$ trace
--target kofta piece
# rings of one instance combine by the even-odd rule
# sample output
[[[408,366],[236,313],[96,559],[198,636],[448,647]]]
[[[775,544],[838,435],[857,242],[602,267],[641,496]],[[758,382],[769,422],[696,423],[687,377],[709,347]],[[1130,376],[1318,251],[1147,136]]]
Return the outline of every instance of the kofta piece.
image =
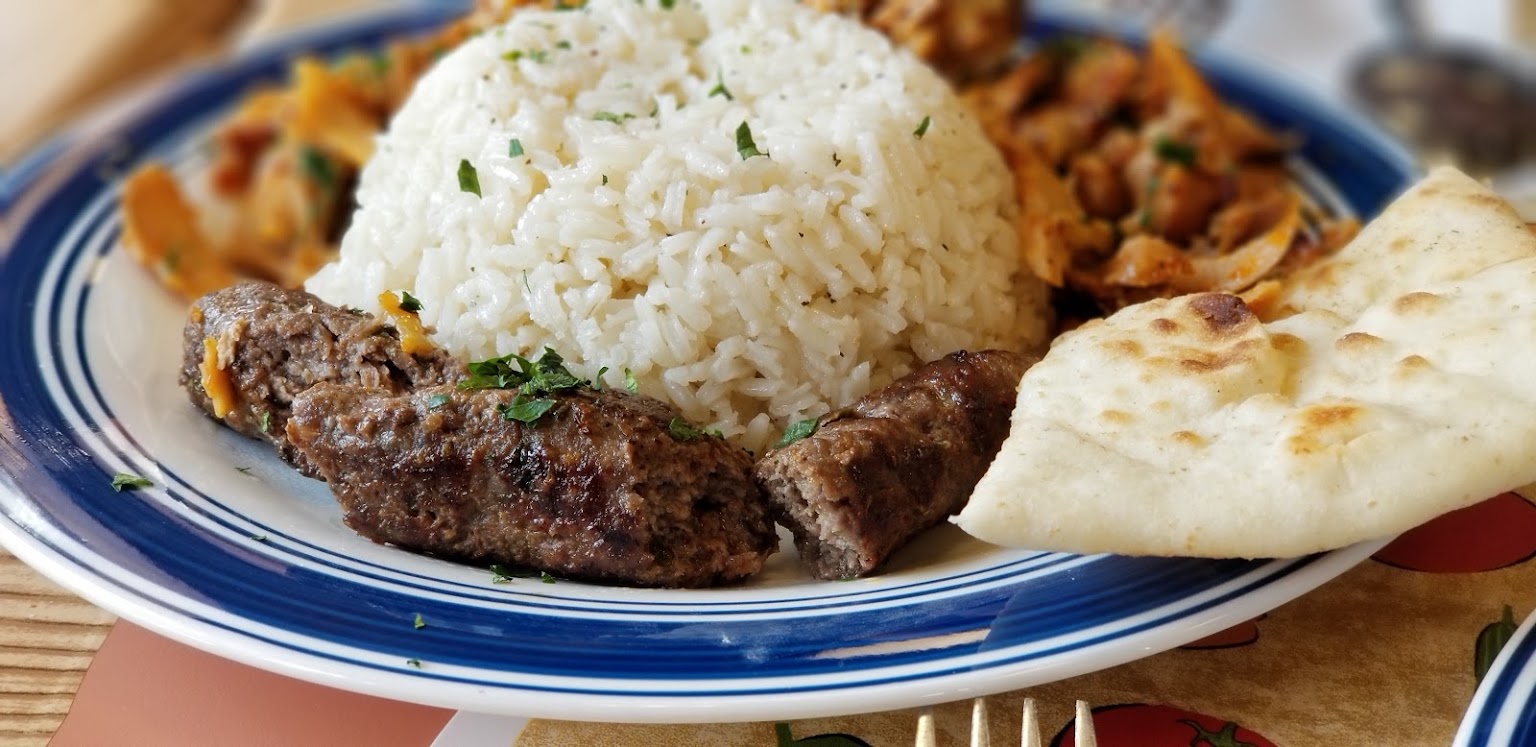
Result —
[[[316,475],[297,455],[285,433],[293,398],[320,382],[355,384],[397,393],[418,387],[452,383],[463,375],[463,364],[441,350],[415,356],[402,351],[398,331],[368,313],[339,309],[310,294],[264,282],[245,282],[205,295],[192,305],[184,331],[183,362],[178,381],[201,410],[242,434],[271,442],[284,459],[308,476]]]
[[[717,436],[696,431],[665,404],[648,397],[582,385],[539,396],[552,404],[543,413],[516,389],[423,388],[403,394],[360,386],[320,384],[297,397],[287,424],[287,440],[331,487],[350,528],[375,541],[465,562],[525,567],[575,579],[653,587],[705,587],[737,581],[756,574],[779,543],[764,498],[752,479],[750,454]]]
[[[842,409],[823,416],[813,434],[770,452],[754,466],[754,477],[768,495],[775,520],[791,529],[802,562],[813,576],[827,580],[867,575],[915,536],[961,510],[1009,432],[1018,383],[1035,358],[1006,351],[992,350],[975,353],[960,351],[932,363]]]

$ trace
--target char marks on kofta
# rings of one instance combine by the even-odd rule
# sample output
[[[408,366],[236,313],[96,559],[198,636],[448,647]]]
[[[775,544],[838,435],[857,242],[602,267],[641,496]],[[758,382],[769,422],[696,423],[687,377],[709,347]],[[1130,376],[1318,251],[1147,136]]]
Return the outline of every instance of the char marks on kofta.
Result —
[[[346,523],[364,536],[422,552],[474,562],[530,566],[568,577],[648,586],[695,587],[738,581],[757,573],[779,542],[761,495],[751,479],[751,456],[722,438],[680,427],[675,412],[654,398],[581,386],[552,396],[557,404],[531,424],[502,416],[518,395],[504,388],[466,391],[447,386],[405,393],[326,384],[305,392],[295,403],[288,434],[304,458],[328,481],[343,510]]]
[[[503,377],[471,375],[492,361],[470,368],[442,351],[413,356],[402,352],[397,332],[369,314],[338,309],[308,294],[263,283],[245,283],[209,294],[194,304],[185,330],[182,384],[203,411],[241,433],[272,442],[283,457],[305,474],[327,480],[353,529],[376,541],[459,560],[529,567],[566,577],[650,586],[704,586],[740,580],[759,571],[778,543],[763,497],[751,477],[751,456],[717,436],[696,430],[665,404],[640,394],[596,389],[565,371],[559,357],[548,352],[535,366],[543,382],[558,382],[532,395],[513,386],[521,380],[511,367]]]

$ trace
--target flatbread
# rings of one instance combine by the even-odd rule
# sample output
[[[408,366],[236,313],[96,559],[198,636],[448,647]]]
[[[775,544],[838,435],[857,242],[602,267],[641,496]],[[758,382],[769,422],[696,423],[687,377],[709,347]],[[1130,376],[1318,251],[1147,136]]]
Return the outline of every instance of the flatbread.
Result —
[[[1452,167],[1436,168],[1396,200],[1343,249],[1297,273],[1286,281],[1274,305],[1276,319],[1306,310],[1328,310],[1351,318],[1379,300],[1395,297],[1432,283],[1463,279],[1484,268],[1508,260],[1536,255],[1536,239],[1526,229],[1524,221],[1505,200],[1482,184]]]
[[[955,523],[978,538],[999,544],[1045,550],[1223,557],[1286,557],[1330,549],[1407,530],[1435,516],[1536,480],[1536,262],[1536,240],[1498,198],[1460,174],[1437,171],[1396,203],[1335,258],[1286,295],[1288,316],[1265,324],[1233,295],[1203,294],[1136,305],[1063,336],[1023,378],[1009,438]]]

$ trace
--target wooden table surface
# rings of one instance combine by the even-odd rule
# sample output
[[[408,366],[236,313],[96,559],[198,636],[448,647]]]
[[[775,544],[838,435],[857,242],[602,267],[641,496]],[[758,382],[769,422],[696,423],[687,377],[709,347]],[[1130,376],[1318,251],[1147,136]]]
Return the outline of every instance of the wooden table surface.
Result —
[[[50,132],[124,90],[173,66],[231,48],[242,41],[380,1],[376,0],[71,0],[67,3],[15,2],[0,10],[0,47],[16,58],[31,60],[25,74],[0,74],[0,98],[11,103],[0,109],[0,168],[34,146]],[[0,549],[0,747],[45,745],[62,722],[90,663],[116,618],[59,587]]]
[[[14,557],[0,549],[0,746],[44,745],[62,721],[94,652],[100,647],[115,619],[111,614],[74,596],[36,573]]]

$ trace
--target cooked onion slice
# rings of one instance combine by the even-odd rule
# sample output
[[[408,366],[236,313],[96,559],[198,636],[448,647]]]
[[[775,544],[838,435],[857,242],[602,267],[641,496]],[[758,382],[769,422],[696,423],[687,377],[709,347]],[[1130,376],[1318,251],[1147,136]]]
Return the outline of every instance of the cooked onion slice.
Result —
[[[201,375],[200,384],[209,397],[215,417],[222,420],[236,408],[237,400],[233,384],[219,359],[218,345],[215,337],[206,337],[204,341],[204,356],[199,369]]]
[[[393,292],[385,291],[378,296],[378,301],[386,314],[392,321],[400,334],[401,349],[409,355],[428,355],[435,349],[416,313],[403,309],[397,296]]]
[[[1284,207],[1280,218],[1266,231],[1231,252],[1221,254],[1198,252],[1191,252],[1188,256],[1192,266],[1192,272],[1174,281],[1173,287],[1180,292],[1197,292],[1211,290],[1233,293],[1247,289],[1265,276],[1285,257],[1301,227],[1300,200],[1294,193],[1287,193],[1284,198]]]
[[[166,287],[189,299],[231,284],[233,278],[224,264],[213,254],[209,243],[199,228],[195,211],[184,197],[173,176],[162,165],[150,164],[135,171],[124,181],[121,198],[123,217],[123,245],[133,258],[156,275]]]

